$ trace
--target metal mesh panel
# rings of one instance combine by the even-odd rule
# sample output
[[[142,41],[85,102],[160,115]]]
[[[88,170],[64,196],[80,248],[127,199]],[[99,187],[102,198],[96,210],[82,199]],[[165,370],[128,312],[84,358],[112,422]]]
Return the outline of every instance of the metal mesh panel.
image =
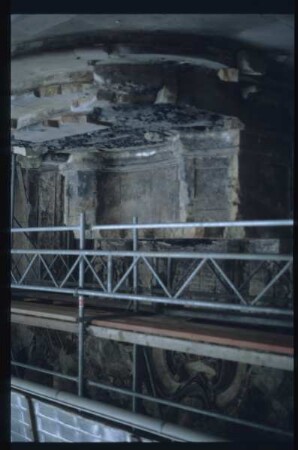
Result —
[[[24,395],[15,392],[11,392],[11,442],[33,442],[32,426],[30,417],[28,401]]]
[[[74,413],[67,412],[55,406],[41,402],[37,400],[33,400],[39,440],[41,442],[130,442],[134,440],[132,435],[128,432],[105,425],[105,424],[86,419]]]

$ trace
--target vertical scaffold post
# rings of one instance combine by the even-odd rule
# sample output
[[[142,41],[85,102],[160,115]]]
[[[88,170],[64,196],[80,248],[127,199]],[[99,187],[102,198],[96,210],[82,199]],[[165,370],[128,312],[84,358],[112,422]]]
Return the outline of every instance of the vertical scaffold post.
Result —
[[[112,255],[109,254],[107,258],[107,289],[108,293],[111,293],[112,291],[112,273],[113,269],[112,262]]]
[[[14,213],[15,192],[15,176],[16,160],[16,156],[14,152],[12,152],[11,155],[11,175],[10,194],[10,226],[13,227]]]
[[[140,359],[140,355],[141,349],[139,345],[133,343],[133,392],[138,392],[140,385],[140,365],[139,367]],[[138,276],[137,263],[133,269],[133,293],[136,294],[138,293]],[[138,249],[138,230],[133,228],[133,250],[135,253]],[[140,400],[133,396],[132,401],[132,409],[134,413],[139,409],[138,405]],[[137,312],[138,310],[138,304],[135,300],[133,307],[134,311]],[[133,218],[133,224],[137,224],[139,219],[135,216]]]
[[[167,261],[167,288],[170,292],[172,288],[171,281],[172,283],[172,272],[171,274],[172,266],[172,262],[171,258],[168,258]]]
[[[84,297],[81,295],[79,295],[78,300],[78,361],[78,395],[83,397],[84,379]],[[85,250],[85,214],[81,212],[80,217],[79,245],[80,250]],[[82,256],[79,265],[79,288],[84,288],[84,260]]]
[[[135,264],[135,266],[133,268],[133,293],[136,294],[137,294],[138,288],[138,275],[137,264]],[[136,252],[138,249],[138,231],[137,229],[133,229],[133,252]],[[138,304],[135,300],[133,307],[134,305],[134,311],[137,311],[138,309]],[[138,223],[138,219],[135,215],[133,218],[133,224],[137,224]]]

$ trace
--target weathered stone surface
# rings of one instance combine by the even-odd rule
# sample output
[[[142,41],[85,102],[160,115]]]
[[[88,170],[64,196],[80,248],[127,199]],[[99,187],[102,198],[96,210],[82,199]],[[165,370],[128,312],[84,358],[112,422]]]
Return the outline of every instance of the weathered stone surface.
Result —
[[[94,96],[94,93],[90,93],[92,94],[87,94],[80,96],[72,101],[71,108],[72,111],[77,111],[88,110],[92,104],[96,102],[97,98],[95,94]]]
[[[108,128],[102,125],[97,125],[86,122],[84,114],[81,115],[76,113],[66,113],[65,123],[63,116],[56,117],[55,120],[59,123],[59,127],[52,127],[42,124],[33,125],[33,126],[15,131],[13,135],[13,141],[22,142],[23,146],[26,147],[26,151],[30,151],[36,154],[39,152],[42,154],[41,150],[46,148],[46,151],[54,149],[58,151],[58,152],[65,149],[69,151],[66,145],[59,145],[51,147],[51,143],[55,144],[55,140],[62,140],[67,137],[72,138],[75,134],[79,139],[79,136]]]
[[[48,119],[43,122],[43,123],[45,126],[58,128],[60,126],[60,122],[59,118],[50,118],[52,119]]]
[[[95,108],[90,115],[95,122],[97,117],[101,120],[105,120],[120,128],[124,126],[129,129],[134,129],[144,127],[159,129],[190,127],[194,127],[198,126],[213,129],[218,129],[231,128],[231,118],[213,114],[189,105],[171,105],[162,103],[153,105],[115,105],[105,108]],[[242,125],[235,120],[234,127],[239,127]]]
[[[254,52],[244,50],[240,50],[237,54],[237,64],[240,72],[244,74],[255,75],[260,76],[266,74],[266,63],[264,59],[261,55]]]
[[[286,137],[278,133],[266,132],[259,132],[250,129],[241,131],[241,151],[239,155],[239,169],[240,195],[241,201],[239,206],[242,217],[247,219],[284,218],[290,216],[292,199],[290,194],[292,173],[291,166],[291,144]],[[262,237],[266,237],[274,236],[274,230],[247,229],[248,236],[257,236],[261,233]],[[289,230],[285,230],[281,232],[286,232]]]
[[[17,129],[31,125],[42,121],[55,114],[65,111],[70,111],[72,103],[72,101],[76,99],[77,94],[70,94],[66,95],[59,95],[55,96],[38,98],[31,95],[20,97],[12,102],[11,109],[11,114],[14,126]]]
[[[61,94],[61,85],[50,85],[48,86],[42,86],[36,89],[34,92],[37,98],[38,97],[47,97]]]
[[[12,93],[18,95],[45,86],[57,85],[71,83],[89,83],[93,81],[93,70],[87,64],[85,60],[76,59],[75,54],[71,51],[63,52],[45,53],[17,58],[13,60],[11,71],[11,81]]]
[[[12,153],[16,154],[17,156],[17,154],[22,156],[26,156],[26,147],[22,146],[12,146]]]
[[[232,68],[223,68],[218,71],[218,76],[220,80],[227,82],[238,82],[239,80],[239,73],[238,69]]]
[[[111,122],[111,129],[44,142],[44,146],[48,153],[43,158],[44,169],[55,162],[55,158],[50,155],[58,154],[56,167],[65,177],[65,202],[64,223],[77,224],[80,211],[85,211],[88,223],[104,222],[109,223],[129,222],[136,214],[141,222],[159,222],[201,220],[233,220],[237,216],[238,206],[238,171],[239,129],[242,125],[235,119],[206,112],[190,106],[166,105],[160,104],[134,107],[127,105],[120,105],[109,108],[95,109],[93,114]],[[183,233],[184,237],[198,235],[199,231],[187,229]],[[39,146],[30,142],[31,152],[37,153]],[[62,154],[70,153],[70,157],[63,163]],[[89,187],[84,188],[84,176]]]
[[[237,113],[239,107],[240,91],[218,79],[217,69],[166,61],[156,64],[148,59],[137,62],[126,58],[100,60],[90,68],[94,75],[95,83],[88,96],[84,97],[85,82],[77,79],[88,59],[72,64],[73,55],[66,52],[64,65],[57,59],[63,69],[71,68],[70,78],[61,82],[45,81],[38,86],[46,93],[56,86],[70,90],[69,99],[78,111],[94,100],[93,93],[97,93],[97,99],[87,120],[94,123],[85,123],[86,114],[63,113],[57,116],[47,109],[47,124],[59,124],[59,128],[36,126],[15,132],[14,145],[26,147],[26,154],[32,154],[32,159],[23,163],[23,167],[41,167],[45,170],[56,168],[60,173],[84,170],[96,173],[97,182],[92,192],[97,197],[93,203],[86,199],[86,214],[98,221],[110,222],[130,220],[133,214],[145,221],[160,221],[233,220],[240,217],[254,220],[256,213],[269,218],[272,200],[263,195],[274,178],[280,177],[274,196],[278,199],[274,207],[279,216],[287,216],[284,198],[289,163],[284,156],[285,152],[275,146],[272,152],[274,138],[261,137],[258,133],[240,136],[241,122],[234,117],[218,114],[224,111]],[[91,152],[98,152],[93,164],[93,156],[76,163],[76,168],[70,169],[74,160],[66,156]],[[175,97],[175,104],[154,103],[158,92],[166,93]],[[238,238],[243,236],[243,229],[224,230],[225,236]],[[178,231],[185,237],[202,236],[203,230]],[[52,71],[57,63],[50,57],[46,64],[47,70]],[[75,202],[70,202],[71,215],[77,224]],[[62,98],[57,96],[35,99],[41,101]],[[24,116],[23,125],[34,119]],[[269,169],[263,174],[264,161]],[[22,99],[15,98],[14,102],[17,106]],[[216,111],[211,113],[200,108]],[[96,212],[91,212],[91,203]],[[104,96],[106,101],[97,100]],[[229,71],[222,67],[222,73]]]
[[[160,104],[162,103],[167,104],[176,103],[177,97],[177,93],[166,86],[162,86],[164,87],[158,91],[157,96],[155,102],[155,104]]]

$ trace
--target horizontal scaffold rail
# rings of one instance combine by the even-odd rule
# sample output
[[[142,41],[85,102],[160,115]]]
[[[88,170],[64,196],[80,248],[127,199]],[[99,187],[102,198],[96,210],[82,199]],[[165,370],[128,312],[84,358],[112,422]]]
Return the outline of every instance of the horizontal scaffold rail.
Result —
[[[92,230],[108,229],[113,230],[127,228],[132,230],[133,250],[86,250],[85,239],[86,225],[82,215],[79,226],[12,229],[12,232],[23,232],[79,230],[80,249],[12,249],[12,288],[18,289],[60,292],[66,294],[142,302],[171,304],[178,306],[191,306],[226,311],[254,313],[277,314],[284,316],[292,316],[292,310],[266,304],[259,307],[260,300],[264,300],[271,289],[281,279],[286,282],[288,292],[291,292],[291,274],[293,259],[292,255],[265,253],[266,254],[247,253],[184,251],[144,251],[139,249],[137,229],[146,228],[172,228],[222,226],[293,226],[293,220],[265,221],[213,222],[138,224],[136,219],[130,225],[100,225],[91,227]],[[206,302],[206,296],[196,294],[196,298],[186,299],[183,295],[196,277],[204,275],[206,268],[214,275],[217,281],[229,296],[230,300],[223,303],[219,301]],[[253,298],[244,294],[243,289],[257,273],[264,269],[267,264],[276,266],[271,277]],[[253,264],[254,266],[244,281],[238,287],[228,274],[225,266],[226,262],[240,262],[247,265]],[[156,287],[165,295],[155,295],[153,291],[144,293],[139,289],[140,279],[139,273],[140,265],[147,270]],[[172,260],[177,264],[190,265],[179,282],[179,286],[172,287],[170,268]],[[167,259],[167,280],[164,279],[164,273],[160,272],[158,261]],[[88,270],[93,278],[93,287],[87,287],[85,274]],[[119,268],[114,270],[120,259],[122,266],[119,279]],[[24,255],[26,259],[21,268],[19,263]],[[59,264],[59,277],[54,269]],[[133,286],[129,286],[131,274],[133,278]],[[43,272],[43,276],[40,278],[35,274]]]
[[[265,260],[276,261],[292,261],[293,259],[292,255],[270,254],[227,253],[193,252],[172,252],[170,251],[166,252],[162,251],[158,252],[150,251],[126,251],[104,250],[72,250],[50,249],[12,249],[11,254],[43,255],[53,255],[76,256],[104,256],[127,257],[136,257],[169,258],[194,259],[207,258],[219,259],[261,261]]]
[[[203,309],[212,309],[221,311],[242,312],[253,314],[260,314],[262,315],[267,314],[268,316],[273,315],[291,317],[293,316],[293,311],[279,308],[261,307],[254,307],[231,304],[227,304],[215,302],[216,301],[211,302],[196,300],[183,299],[173,300],[162,297],[129,294],[121,293],[121,294],[96,291],[88,290],[90,289],[55,288],[44,286],[25,285],[23,286],[12,284],[11,289],[23,289],[29,291],[37,291],[44,292],[61,293],[76,296],[80,295],[93,297],[106,298],[106,299],[110,298],[118,300],[128,300],[155,303],[160,303],[181,306],[188,306],[199,307]]]
[[[21,233],[40,232],[59,232],[72,231],[76,231],[80,229],[80,227],[78,226],[51,226],[47,227],[25,227],[11,228],[11,233]]]
[[[92,230],[116,230],[131,229],[129,230],[138,229],[168,229],[201,228],[216,228],[249,227],[274,227],[293,226],[293,220],[257,220],[255,221],[232,221],[210,222],[202,222],[168,223],[130,224],[100,225],[96,225],[91,227]]]
[[[175,229],[198,228],[232,228],[261,227],[291,227],[294,225],[294,221],[290,219],[283,220],[264,220],[242,221],[232,221],[210,222],[182,222],[154,223],[140,224],[142,223],[120,224],[106,224],[89,226],[92,231],[109,230],[130,230],[153,229]],[[35,227],[23,227],[11,228],[11,233],[49,232],[72,231],[76,231],[80,229],[79,224],[74,226],[57,226]]]

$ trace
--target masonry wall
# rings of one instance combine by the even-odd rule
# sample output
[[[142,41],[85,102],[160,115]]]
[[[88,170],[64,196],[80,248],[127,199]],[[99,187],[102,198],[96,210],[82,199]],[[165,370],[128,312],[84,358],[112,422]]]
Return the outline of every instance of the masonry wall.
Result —
[[[22,224],[41,225],[77,224],[80,212],[85,212],[87,224],[104,223],[130,223],[133,216],[138,216],[140,222],[173,222],[220,220],[236,220],[238,210],[238,171],[239,129],[231,129],[223,131],[195,133],[190,131],[178,134],[170,141],[146,147],[115,150],[113,160],[108,160],[104,152],[93,153],[82,150],[70,156],[67,162],[51,165],[47,162],[41,163],[38,169],[23,169],[23,177],[30,207],[29,215],[18,206]],[[201,237],[201,230],[187,230],[184,237]]]

